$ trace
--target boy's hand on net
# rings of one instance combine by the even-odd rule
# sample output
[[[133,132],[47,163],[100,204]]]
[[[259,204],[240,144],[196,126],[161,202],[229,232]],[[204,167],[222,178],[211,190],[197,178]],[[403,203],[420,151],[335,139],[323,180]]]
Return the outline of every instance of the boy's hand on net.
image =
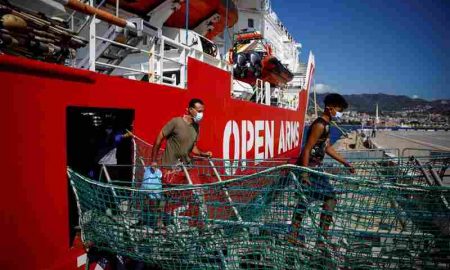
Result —
[[[205,157],[211,158],[212,156],[212,152],[210,151],[209,151],[202,153],[202,156]]]
[[[347,162],[345,162],[344,165],[347,169],[348,168],[351,174],[355,174],[356,172],[355,168],[353,167],[351,163]]]
[[[123,135],[121,136],[124,138],[128,138],[133,136],[133,134],[129,131],[125,131],[127,132]]]
[[[311,182],[309,181],[309,177],[308,173],[305,172],[301,174],[301,182],[302,184],[307,186],[311,186]]]

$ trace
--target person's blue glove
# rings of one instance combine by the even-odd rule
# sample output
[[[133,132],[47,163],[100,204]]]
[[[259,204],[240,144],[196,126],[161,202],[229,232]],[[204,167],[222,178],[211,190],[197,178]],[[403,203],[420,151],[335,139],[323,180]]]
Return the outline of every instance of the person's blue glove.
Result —
[[[116,134],[118,135],[115,135],[114,139],[116,144],[120,143],[122,139],[123,136],[120,134]]]

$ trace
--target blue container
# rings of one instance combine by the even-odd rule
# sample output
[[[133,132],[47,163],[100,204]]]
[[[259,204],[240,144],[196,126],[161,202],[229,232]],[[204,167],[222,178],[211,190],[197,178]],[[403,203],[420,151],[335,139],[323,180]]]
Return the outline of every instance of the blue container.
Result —
[[[157,169],[154,169],[150,167],[145,167],[144,170],[144,178],[142,182],[141,189],[142,190],[146,190],[148,191],[148,195],[150,199],[161,199],[162,195],[162,174],[161,170]]]

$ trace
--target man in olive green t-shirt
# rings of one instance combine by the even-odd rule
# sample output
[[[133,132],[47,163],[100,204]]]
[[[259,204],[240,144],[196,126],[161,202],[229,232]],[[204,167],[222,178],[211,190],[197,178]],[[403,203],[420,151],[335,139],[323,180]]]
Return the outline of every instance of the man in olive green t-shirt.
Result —
[[[192,151],[193,154],[205,157],[209,157],[213,155],[210,151],[206,152],[200,151],[196,145],[199,131],[199,124],[202,118],[203,118],[204,104],[201,99],[192,99],[189,103],[186,114],[181,117],[174,117],[164,126],[156,138],[152,152],[151,161],[151,167],[158,167],[157,158],[157,154],[160,148],[163,139],[167,139],[166,147],[162,159],[162,166],[171,166],[176,164],[180,161],[188,163],[190,160],[189,155]]]

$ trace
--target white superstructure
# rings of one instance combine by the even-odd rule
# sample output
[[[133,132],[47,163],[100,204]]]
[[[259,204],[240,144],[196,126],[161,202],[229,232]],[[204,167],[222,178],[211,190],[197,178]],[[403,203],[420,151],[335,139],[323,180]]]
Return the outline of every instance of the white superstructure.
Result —
[[[295,99],[301,88],[307,89],[306,82],[307,64],[300,61],[300,57],[302,45],[294,39],[272,8],[270,0],[236,0],[239,13],[239,17],[238,21],[230,31],[224,34],[229,37],[224,40],[223,36],[217,38],[216,41],[221,48],[222,52],[228,50],[232,45],[232,37],[233,33],[237,33],[245,29],[254,29],[260,32],[266,40],[272,44],[273,51],[275,55],[294,75],[294,79],[281,89],[273,89],[272,93],[280,93],[284,96],[283,101],[288,103],[292,100],[291,104],[284,104],[290,107],[296,103]]]
[[[298,105],[298,92],[302,89],[310,89],[306,77],[313,76],[311,70],[314,66],[314,58],[311,53],[308,60],[310,67],[300,61],[301,44],[295,40],[272,9],[270,0],[226,0],[234,2],[238,10],[238,22],[230,29],[226,29],[224,33],[211,41],[205,38],[202,34],[209,25],[209,19],[217,19],[214,15],[194,29],[174,28],[164,26],[164,22],[169,18],[171,14],[180,9],[180,0],[166,0],[148,13],[153,16],[148,20],[121,9],[119,0],[115,5],[103,0],[98,5],[92,0],[86,0],[82,1],[109,13],[125,19],[132,25],[133,29],[124,29],[75,11],[60,14],[63,7],[56,8],[51,5],[44,5],[48,0],[11,0],[25,7],[29,7],[45,9],[52,16],[58,16],[70,26],[70,30],[86,40],[88,45],[77,50],[76,57],[66,64],[75,67],[136,80],[141,80],[184,88],[187,84],[187,58],[191,57],[231,73],[233,69],[225,55],[228,50],[232,47],[233,35],[245,29],[253,29],[260,32],[271,45],[273,53],[281,63],[289,69],[294,76],[292,81],[280,87],[276,87],[258,79],[255,86],[243,82],[232,78],[232,96],[239,99],[251,100],[255,102],[267,105],[296,109]]]

